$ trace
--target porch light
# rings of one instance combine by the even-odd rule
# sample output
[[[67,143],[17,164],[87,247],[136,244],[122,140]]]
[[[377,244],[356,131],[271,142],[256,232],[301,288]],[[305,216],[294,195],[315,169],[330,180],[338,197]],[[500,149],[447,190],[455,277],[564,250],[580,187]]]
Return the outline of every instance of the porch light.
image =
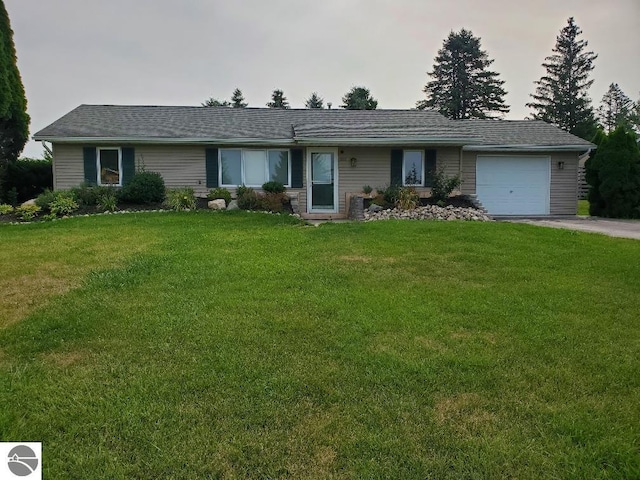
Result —
[[[353,157],[350,160],[350,164],[352,168],[355,168],[357,165],[357,158]]]
[[[565,165],[565,162],[563,161],[559,161],[557,165],[559,170],[563,170]]]

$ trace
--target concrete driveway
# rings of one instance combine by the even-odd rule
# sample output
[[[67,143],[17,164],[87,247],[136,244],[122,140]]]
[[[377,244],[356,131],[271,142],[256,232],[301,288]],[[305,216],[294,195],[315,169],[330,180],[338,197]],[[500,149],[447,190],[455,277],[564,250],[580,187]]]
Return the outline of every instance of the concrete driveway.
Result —
[[[521,223],[526,223],[534,225],[556,228],[560,228],[588,232],[599,233],[614,237],[628,238],[640,240],[640,220],[622,220],[606,219],[594,217],[573,217],[566,219],[512,219],[506,220]]]

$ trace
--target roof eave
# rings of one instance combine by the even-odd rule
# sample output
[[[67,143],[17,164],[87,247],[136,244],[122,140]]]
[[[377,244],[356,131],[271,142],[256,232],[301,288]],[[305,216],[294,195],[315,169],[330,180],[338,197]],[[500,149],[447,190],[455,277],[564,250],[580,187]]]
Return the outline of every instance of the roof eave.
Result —
[[[535,145],[530,144],[526,145],[467,145],[463,146],[463,151],[476,151],[480,152],[485,151],[516,152],[549,151],[560,151],[583,152],[596,148],[596,145],[592,144],[580,145]]]
[[[255,145],[273,145],[294,144],[295,142],[290,138],[273,139],[251,138],[233,138],[229,139],[211,138],[185,138],[151,137],[77,137],[41,135],[37,134],[32,137],[36,141],[45,141],[53,143],[117,144],[175,144],[198,145],[204,144]]]
[[[386,145],[394,146],[411,145],[423,144],[428,145],[455,146],[461,146],[468,142],[470,138],[442,137],[408,136],[399,138],[397,137],[309,137],[297,136],[293,138],[297,144],[302,145]]]

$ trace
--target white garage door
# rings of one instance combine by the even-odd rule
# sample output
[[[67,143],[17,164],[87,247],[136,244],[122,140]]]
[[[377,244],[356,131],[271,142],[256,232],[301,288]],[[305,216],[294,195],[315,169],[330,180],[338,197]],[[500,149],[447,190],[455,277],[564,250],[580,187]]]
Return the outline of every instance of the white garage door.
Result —
[[[548,157],[530,156],[478,156],[476,166],[476,193],[479,200],[491,215],[548,215],[550,200],[550,161]]]

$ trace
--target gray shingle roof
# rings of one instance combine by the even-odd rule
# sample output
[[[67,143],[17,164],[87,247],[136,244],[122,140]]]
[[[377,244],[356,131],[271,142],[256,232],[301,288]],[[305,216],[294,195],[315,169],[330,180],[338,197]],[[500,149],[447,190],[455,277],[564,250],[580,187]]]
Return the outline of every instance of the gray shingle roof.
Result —
[[[458,145],[514,145],[583,146],[588,149],[592,144],[541,121],[472,120],[451,121],[434,111],[406,110],[315,110],[250,108],[238,109],[222,107],[146,106],[81,105],[34,135],[35,140],[70,141],[110,140],[127,141],[183,141],[210,142],[281,141],[286,143],[340,140],[351,140],[363,143],[388,140],[399,142],[446,143]]]

